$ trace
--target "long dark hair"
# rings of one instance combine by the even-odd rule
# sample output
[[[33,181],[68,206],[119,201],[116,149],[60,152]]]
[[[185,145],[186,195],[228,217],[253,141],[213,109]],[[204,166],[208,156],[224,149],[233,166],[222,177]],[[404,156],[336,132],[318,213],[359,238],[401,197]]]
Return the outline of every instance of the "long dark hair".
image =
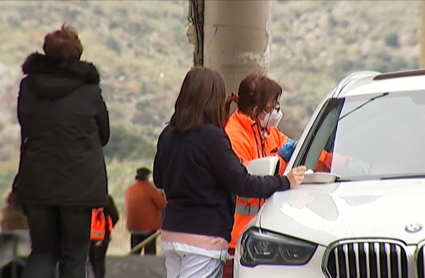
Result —
[[[217,72],[208,68],[200,67],[193,67],[186,75],[182,84],[181,89],[175,104],[175,111],[170,120],[170,127],[177,132],[183,133],[197,129],[204,123],[210,123],[224,130],[226,119],[226,113],[224,108],[224,104],[226,96],[226,90],[224,78]]]

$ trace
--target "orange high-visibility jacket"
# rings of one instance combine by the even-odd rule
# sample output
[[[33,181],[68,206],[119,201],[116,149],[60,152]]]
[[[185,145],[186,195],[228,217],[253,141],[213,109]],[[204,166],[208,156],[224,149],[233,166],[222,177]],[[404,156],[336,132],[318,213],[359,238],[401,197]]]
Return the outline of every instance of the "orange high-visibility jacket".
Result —
[[[232,147],[237,156],[241,159],[242,164],[246,166],[251,161],[262,157],[278,155],[279,148],[285,144],[289,139],[286,135],[279,131],[278,128],[269,128],[266,136],[260,134],[256,122],[239,110],[236,110],[229,119],[226,125],[225,130],[231,142]],[[232,239],[229,246],[231,248],[235,248],[237,241],[243,230],[249,222],[259,211],[265,202],[265,199],[236,197],[235,221],[232,231]],[[329,153],[323,152],[319,159],[319,162],[315,170],[329,172],[330,166],[335,156]],[[283,174],[287,164],[280,156],[280,162],[279,173]]]
[[[230,139],[232,147],[237,156],[241,159],[242,164],[246,166],[251,161],[263,157],[277,155],[279,148],[290,139],[276,128],[269,128],[266,136],[259,135],[259,130],[256,122],[239,110],[236,110],[229,119],[226,125],[225,130]],[[248,223],[258,212],[263,205],[265,201],[264,199],[250,198],[245,198],[237,197],[235,215],[235,220],[232,232],[232,239],[230,243],[230,248],[235,248],[236,243],[242,231]],[[282,174],[287,164],[281,157],[280,164],[279,173]]]

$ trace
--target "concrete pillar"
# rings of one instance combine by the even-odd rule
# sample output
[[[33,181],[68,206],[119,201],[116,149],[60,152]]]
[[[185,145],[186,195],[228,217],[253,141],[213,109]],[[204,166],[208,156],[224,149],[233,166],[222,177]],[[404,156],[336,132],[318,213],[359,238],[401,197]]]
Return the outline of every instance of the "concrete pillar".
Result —
[[[237,92],[238,86],[241,80],[249,73],[255,71],[260,71],[267,74],[269,70],[270,38],[269,26],[271,10],[271,1],[263,0],[233,0],[229,1],[223,0],[218,1],[206,0],[204,3],[204,37],[204,66],[219,71],[225,78],[229,94],[233,91]]]
[[[420,68],[425,68],[425,0],[422,0],[421,7],[421,17],[420,36],[421,43],[420,48]]]

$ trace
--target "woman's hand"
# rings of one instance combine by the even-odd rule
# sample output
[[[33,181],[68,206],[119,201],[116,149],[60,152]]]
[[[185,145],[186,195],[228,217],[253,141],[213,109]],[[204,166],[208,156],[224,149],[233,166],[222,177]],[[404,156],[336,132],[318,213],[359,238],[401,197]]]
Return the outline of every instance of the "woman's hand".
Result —
[[[287,177],[290,183],[290,188],[292,189],[296,187],[302,183],[304,179],[304,174],[307,169],[305,166],[298,166],[300,167],[293,168],[287,175]]]

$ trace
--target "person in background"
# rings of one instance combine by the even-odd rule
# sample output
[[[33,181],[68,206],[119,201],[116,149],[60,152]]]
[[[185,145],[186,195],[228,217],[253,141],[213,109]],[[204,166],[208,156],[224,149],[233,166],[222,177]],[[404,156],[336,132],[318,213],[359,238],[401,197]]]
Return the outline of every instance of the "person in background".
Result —
[[[27,219],[19,205],[16,200],[16,188],[18,175],[16,175],[13,181],[11,191],[7,195],[5,202],[5,206],[3,207],[1,212],[0,227],[0,231],[29,230]]]
[[[18,203],[17,204],[15,191],[17,182],[18,175],[16,175],[12,184],[11,190],[6,194],[6,198],[4,202],[4,205],[0,212],[0,247],[5,244],[11,247],[15,245],[15,241],[17,238],[13,236],[11,238],[11,234],[18,236],[20,240],[26,239],[29,234],[29,229],[27,219]],[[16,256],[5,256],[4,252],[0,257],[2,261],[2,265],[0,269],[0,277],[8,278],[11,277],[21,277],[24,267],[21,260],[19,263],[16,259],[17,256],[26,255],[24,250],[18,250],[18,247]]]
[[[299,185],[303,181],[305,168],[302,166],[292,169],[287,176],[255,176],[249,174],[231,148],[230,142],[224,130],[228,115],[228,104],[231,99],[227,98],[224,79],[218,72],[202,67],[195,67],[190,70],[185,77],[175,104],[175,110],[169,123],[162,132],[158,140],[153,172],[154,184],[165,191],[168,202],[162,227],[162,250],[165,257],[165,264],[167,271],[167,278],[208,277],[222,277],[223,266],[228,257],[228,248],[234,217],[236,195],[257,198],[267,198],[277,191],[284,191]]]
[[[90,245],[89,254],[89,261],[92,267],[95,278],[104,278],[106,271],[106,255],[109,244],[111,240],[111,232],[109,224],[105,223],[105,239],[101,241],[96,241],[92,240]],[[111,220],[113,229],[119,220],[119,213],[114,201],[111,195],[108,195],[108,205],[104,207],[105,218]]]
[[[18,184],[16,188],[16,195],[27,217],[30,230],[32,250],[22,278],[54,277],[58,265],[59,278],[85,278],[85,270],[90,242],[92,209],[106,206],[108,201],[107,175],[102,147],[107,144],[110,134],[108,112],[101,93],[99,72],[93,64],[80,60],[83,51],[83,47],[75,29],[65,25],[59,29],[47,34],[44,39],[43,54],[37,52],[29,55],[22,67],[24,77],[21,82],[18,98],[17,115],[21,130],[21,147]]]
[[[165,208],[167,203],[164,193],[153,186],[149,181],[149,179],[151,172],[148,168],[144,167],[138,169],[135,177],[136,183],[129,187],[126,192],[125,198],[127,221],[127,227],[131,235],[131,240],[130,244],[132,249],[152,235],[160,229],[162,221],[162,212]],[[144,247],[144,254],[156,254],[156,240],[153,240]],[[138,252],[141,253],[142,249]]]

